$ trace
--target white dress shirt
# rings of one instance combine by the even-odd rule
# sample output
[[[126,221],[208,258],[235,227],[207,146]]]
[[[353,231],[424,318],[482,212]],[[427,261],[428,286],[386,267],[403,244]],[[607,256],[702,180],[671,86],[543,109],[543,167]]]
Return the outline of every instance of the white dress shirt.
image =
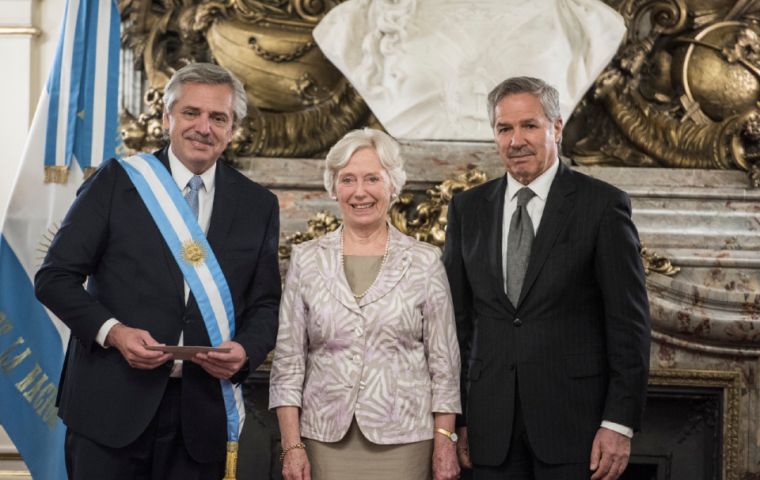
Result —
[[[215,187],[216,162],[200,175],[203,182],[203,186],[198,193],[199,205],[198,222],[202,230],[207,234],[210,223],[211,214],[213,206]],[[188,183],[195,174],[190,171],[175,155],[171,148],[167,149],[171,173],[174,180],[182,192],[183,196],[188,192],[189,188]],[[108,334],[113,326],[120,322],[114,318],[110,318],[101,326],[96,337],[96,342],[104,348],[109,348],[104,344]],[[172,370],[171,376],[176,377],[181,376],[181,360],[175,360],[175,364]],[[189,288],[188,283],[184,282],[185,302],[189,296]],[[181,334],[178,344],[183,345],[183,338]]]
[[[526,209],[530,217],[535,234],[538,230],[551,186],[559,167],[559,159],[557,159],[552,166],[527,185],[535,194],[526,205]],[[507,173],[507,187],[505,193],[503,219],[502,248],[502,271],[505,282],[503,287],[506,294],[507,266],[507,251],[509,228],[512,217],[517,207],[517,193],[521,188],[526,187]],[[634,433],[632,429],[626,426],[604,420],[600,426],[632,438]]]

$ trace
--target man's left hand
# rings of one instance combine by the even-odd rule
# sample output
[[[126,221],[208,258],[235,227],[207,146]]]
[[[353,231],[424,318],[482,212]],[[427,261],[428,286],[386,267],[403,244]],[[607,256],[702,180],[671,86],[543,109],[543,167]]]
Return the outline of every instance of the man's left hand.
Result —
[[[615,480],[622,474],[627,466],[629,460],[631,448],[631,439],[617,432],[602,427],[598,429],[593,442],[590,460],[590,468],[594,473],[590,480]]]
[[[238,372],[245,363],[247,358],[245,350],[239,343],[232,341],[226,341],[217,346],[220,348],[230,348],[231,352],[225,353],[217,352],[197,353],[192,361],[200,366],[208,373],[212,376],[218,379],[228,379]]]

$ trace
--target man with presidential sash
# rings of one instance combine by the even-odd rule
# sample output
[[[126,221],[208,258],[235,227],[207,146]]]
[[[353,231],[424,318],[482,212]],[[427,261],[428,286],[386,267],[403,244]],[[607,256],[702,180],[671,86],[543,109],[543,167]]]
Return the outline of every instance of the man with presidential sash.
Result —
[[[246,96],[241,83],[228,71],[212,64],[193,64],[178,70],[166,86],[164,122],[171,144],[160,151],[107,162],[85,182],[54,239],[35,280],[37,297],[72,330],[60,384],[59,413],[67,427],[66,448],[67,470],[71,479],[219,479],[225,475],[225,458],[233,458],[244,415],[239,383],[265,359],[275,342],[280,285],[277,255],[279,228],[277,197],[218,159],[231,140],[233,126],[246,117]],[[211,351],[178,352],[163,346],[218,347]]]

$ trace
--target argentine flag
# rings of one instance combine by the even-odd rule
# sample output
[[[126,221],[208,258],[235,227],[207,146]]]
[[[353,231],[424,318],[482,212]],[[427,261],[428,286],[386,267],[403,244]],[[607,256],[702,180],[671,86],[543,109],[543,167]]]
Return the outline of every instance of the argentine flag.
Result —
[[[119,48],[120,20],[115,0],[68,0],[52,69],[36,110],[4,223],[0,228],[0,401],[0,423],[7,432],[36,480],[65,479],[64,452],[64,427],[57,416],[56,399],[65,346],[69,337],[68,329],[34,298],[33,277],[60,222],[67,211],[84,177],[99,165],[104,158],[114,157],[119,146],[118,117]]]

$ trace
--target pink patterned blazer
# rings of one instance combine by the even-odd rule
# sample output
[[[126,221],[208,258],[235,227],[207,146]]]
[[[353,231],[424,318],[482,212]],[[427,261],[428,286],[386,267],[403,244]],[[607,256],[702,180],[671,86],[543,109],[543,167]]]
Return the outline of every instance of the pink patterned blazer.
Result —
[[[296,406],[301,408],[301,436],[325,442],[338,441],[345,435],[354,417],[365,436],[376,444],[399,444],[431,439],[433,435],[433,412],[461,413],[459,386],[460,359],[449,286],[438,249],[407,236],[390,226],[391,237],[387,260],[373,287],[358,302],[353,296],[342,269],[339,230],[294,247],[280,307],[279,329],[270,379],[270,408]]]

